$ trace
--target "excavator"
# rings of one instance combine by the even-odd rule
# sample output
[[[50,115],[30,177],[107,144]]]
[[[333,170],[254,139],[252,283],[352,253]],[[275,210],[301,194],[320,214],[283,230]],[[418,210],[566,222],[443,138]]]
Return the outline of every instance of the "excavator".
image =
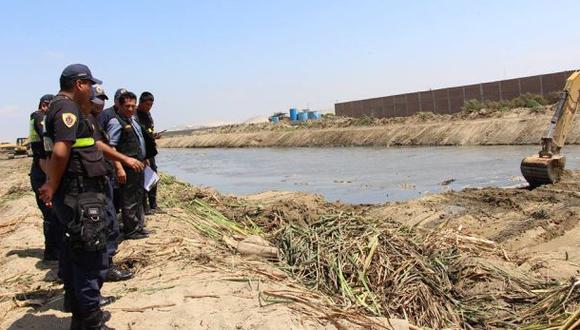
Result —
[[[556,105],[555,111],[550,122],[546,136],[541,139],[541,149],[537,155],[530,156],[523,159],[520,167],[522,174],[532,188],[547,184],[555,183],[559,181],[564,170],[566,157],[560,153],[565,143],[567,136],[571,130],[575,112],[577,111],[580,94],[580,71],[576,71],[567,78],[564,89],[560,94],[559,100]]]
[[[15,144],[7,143],[0,143],[0,154],[6,154],[8,159],[13,159],[17,156],[21,156],[25,155],[30,157],[32,155],[29,140],[28,138],[17,138]]]

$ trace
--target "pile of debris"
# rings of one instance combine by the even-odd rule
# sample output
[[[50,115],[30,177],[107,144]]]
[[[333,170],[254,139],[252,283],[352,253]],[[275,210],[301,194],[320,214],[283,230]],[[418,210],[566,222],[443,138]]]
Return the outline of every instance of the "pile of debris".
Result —
[[[350,206],[326,205],[314,217],[298,219],[272,217],[273,223],[268,223],[257,205],[254,213],[248,210],[253,207],[240,198],[220,195],[210,190],[194,188],[164,175],[161,187],[166,207],[179,206],[190,211],[203,220],[191,225],[198,231],[235,249],[242,242],[254,244],[269,256],[281,257],[278,266],[291,276],[312,289],[325,294],[343,310],[367,315],[406,319],[417,326],[435,328],[455,327],[470,328],[507,328],[542,329],[567,324],[570,330],[577,323],[578,313],[571,315],[580,305],[580,280],[574,279],[564,282],[549,281],[531,273],[525,274],[517,271],[518,254],[505,252],[496,242],[463,235],[448,229],[422,230],[384,219],[370,217],[362,210]],[[256,240],[255,235],[265,238],[270,244]],[[223,214],[239,214],[230,218]],[[271,247],[277,247],[279,251],[273,253]]]

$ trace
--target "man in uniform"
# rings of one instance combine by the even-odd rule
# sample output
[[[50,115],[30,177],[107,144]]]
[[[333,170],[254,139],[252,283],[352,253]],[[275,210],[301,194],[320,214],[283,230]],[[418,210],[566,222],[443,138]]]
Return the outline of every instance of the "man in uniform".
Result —
[[[118,102],[119,96],[128,91],[124,88],[120,88],[115,92],[114,99],[114,103],[112,107],[107,108],[100,112],[96,118],[100,126],[104,131],[104,132],[108,132],[111,128],[109,124],[114,117],[118,109]],[[121,208],[120,188],[119,183],[116,176],[112,176],[111,181],[113,188],[113,201],[115,210],[117,214],[120,214]]]
[[[134,158],[128,157],[118,152],[108,145],[108,139],[107,135],[97,122],[95,118],[101,113],[108,98],[102,86],[97,84],[93,88],[91,119],[95,127],[95,132],[99,132],[95,136],[97,146],[104,154],[108,159],[108,164],[111,169],[111,173],[113,173],[113,161],[119,161],[137,171],[142,171],[145,164]],[[119,268],[113,263],[113,258],[117,251],[118,245],[118,240],[120,237],[120,230],[115,208],[113,204],[113,185],[114,175],[107,176],[107,212],[109,212],[111,221],[108,226],[108,231],[107,250],[109,258],[109,267],[104,280],[110,282],[127,280],[133,277],[133,273]]]
[[[139,123],[141,124],[144,131],[147,158],[149,165],[153,171],[157,172],[157,167],[155,157],[158,153],[155,140],[160,138],[160,134],[155,132],[154,127],[154,122],[150,112],[154,102],[154,97],[152,93],[145,91],[139,96],[139,102],[136,113]],[[157,186],[153,186],[149,192],[145,192],[144,204],[145,214],[162,213],[161,209],[157,206]]]
[[[122,154],[145,161],[146,156],[145,144],[142,130],[140,125],[134,117],[136,106],[136,97],[134,93],[130,92],[124,92],[118,98],[118,107],[115,112],[113,117],[106,124],[106,130],[109,137],[109,144]],[[121,216],[123,224],[124,239],[140,239],[148,237],[149,233],[145,229],[143,204],[144,190],[144,174],[124,165],[119,162],[115,162],[115,168],[120,187],[121,207]]]
[[[66,67],[60,76],[60,91],[50,104],[45,121],[44,145],[49,156],[48,167],[48,180],[40,189],[41,199],[50,207],[54,207],[57,216],[65,231],[65,238],[63,242],[59,259],[59,275],[63,281],[65,292],[65,303],[72,311],[71,329],[108,329],[104,323],[110,318],[110,313],[103,311],[100,306],[101,296],[100,291],[103,281],[102,275],[108,267],[108,257],[106,249],[106,226],[107,220],[105,189],[105,178],[108,172],[102,153],[95,144],[92,125],[87,121],[90,111],[90,101],[93,83],[102,83],[92,76],[90,69],[86,65],[74,64]]]
[[[105,92],[105,91],[102,85],[93,85],[93,96],[92,100],[93,104],[93,107],[91,113],[96,120],[103,111],[105,103],[105,101],[109,99]]]
[[[30,173],[30,177],[31,185],[36,197],[37,204],[43,216],[43,229],[45,241],[44,261],[54,261],[58,259],[58,253],[63,234],[57,218],[52,209],[48,208],[40,198],[39,189],[46,181],[46,154],[42,139],[44,131],[44,118],[50,102],[54,96],[49,93],[41,97],[37,111],[33,112],[30,116],[30,130],[29,139],[33,157]]]

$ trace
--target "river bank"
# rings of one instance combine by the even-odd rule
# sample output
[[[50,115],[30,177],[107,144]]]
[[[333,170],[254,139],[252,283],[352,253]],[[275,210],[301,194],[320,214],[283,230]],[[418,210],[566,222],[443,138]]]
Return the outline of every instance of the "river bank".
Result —
[[[113,315],[110,325],[119,329],[200,328],[276,329],[282,324],[295,328],[391,328],[384,316],[408,319],[411,324],[434,328],[454,327],[507,328],[522,326],[535,329],[561,325],[579,306],[580,290],[575,279],[580,269],[580,172],[568,172],[561,183],[532,190],[490,188],[474,189],[430,195],[416,200],[378,205],[357,205],[329,202],[317,195],[289,192],[269,192],[242,197],[218,194],[211,189],[191,186],[165,174],[160,187],[160,201],[168,213],[148,218],[148,227],[154,234],[147,240],[122,242],[116,262],[137,272],[134,280],[105,284],[104,293],[117,296],[118,300],[107,308]],[[0,172],[6,184],[0,188],[0,312],[2,328],[61,329],[70,316],[61,312],[62,292],[55,276],[55,265],[42,262],[42,224],[27,182],[28,158],[0,162]],[[269,261],[259,257],[243,256],[239,244],[252,236],[262,237],[279,253],[279,260]],[[397,329],[410,329],[406,321],[399,321]]]
[[[320,194],[330,201],[340,200],[347,203],[362,204],[409,200],[430,194],[473,187],[510,187],[527,184],[520,172],[519,165],[524,156],[536,153],[539,146],[521,146],[406,147],[283,148],[212,148],[208,149],[186,148],[161,149],[156,159],[158,167],[193,185],[212,187],[224,194],[243,195],[275,190],[280,191],[296,191]],[[580,145],[572,145],[565,147],[566,167],[570,169],[580,169]]]
[[[334,147],[357,146],[454,146],[477,145],[516,145],[539,144],[541,138],[546,132],[554,107],[545,107],[540,110],[518,109],[503,112],[499,111],[489,112],[482,110],[476,113],[447,115],[437,115],[430,113],[421,113],[411,117],[380,119],[364,118],[360,119],[332,117],[316,122],[310,122],[293,125],[288,123],[270,124],[242,124],[195,130],[170,132],[157,143],[164,148],[217,148],[268,147]],[[580,144],[580,123],[576,121],[568,138],[567,144]]]
[[[116,301],[105,309],[112,313],[112,319],[106,324],[116,329],[279,329],[281,324],[293,329],[330,329],[361,328],[356,323],[381,328],[388,327],[387,319],[370,319],[352,312],[333,317],[333,312],[324,295],[306,288],[266,261],[261,259],[243,257],[218,240],[210,239],[201,234],[192,224],[205,221],[181,203],[170,207],[167,203],[167,193],[175,194],[176,185],[162,185],[160,195],[168,213],[147,217],[147,225],[152,234],[149,239],[122,242],[114,261],[119,265],[136,273],[134,278],[124,282],[105,283],[101,294],[116,296]],[[57,262],[43,262],[43,245],[42,220],[29,187],[28,171],[31,159],[22,158],[8,161],[0,161],[0,173],[4,183],[0,188],[0,312],[0,329],[32,329],[53,330],[68,329],[70,314],[62,313],[63,295],[62,285],[57,276]],[[394,320],[401,330],[409,329],[406,322]],[[294,302],[291,297],[301,297]]]

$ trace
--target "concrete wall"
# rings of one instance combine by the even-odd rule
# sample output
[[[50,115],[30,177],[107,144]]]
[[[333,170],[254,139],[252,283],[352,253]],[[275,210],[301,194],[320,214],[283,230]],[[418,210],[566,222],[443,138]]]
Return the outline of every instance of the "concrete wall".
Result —
[[[545,96],[551,93],[562,91],[566,78],[574,71],[564,71],[555,73],[484,83],[426,91],[416,92],[362,100],[353,101],[335,104],[335,115],[354,117],[361,117],[365,115],[380,118],[407,116],[420,112],[430,112],[443,114],[460,112],[465,101],[473,99],[481,101],[491,101],[510,100],[526,93],[531,93]]]

